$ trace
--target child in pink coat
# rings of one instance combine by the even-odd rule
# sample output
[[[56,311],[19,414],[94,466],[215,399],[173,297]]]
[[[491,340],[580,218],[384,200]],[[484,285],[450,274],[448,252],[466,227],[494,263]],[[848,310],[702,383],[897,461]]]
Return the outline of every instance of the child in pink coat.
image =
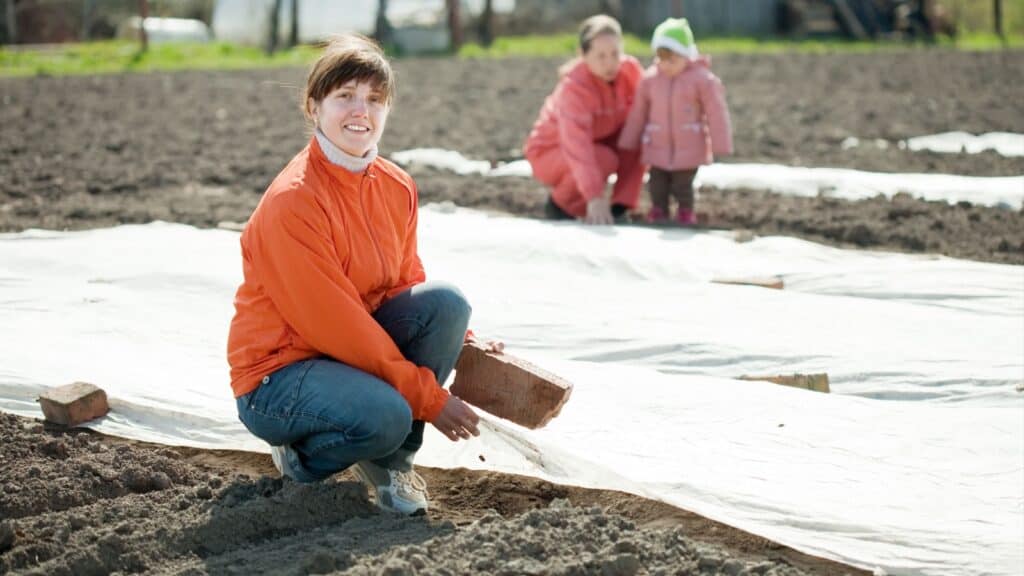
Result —
[[[710,59],[699,55],[687,19],[670,19],[657,26],[652,39],[652,47],[656,53],[655,64],[646,71],[639,84],[632,108],[620,135],[619,146],[623,149],[636,149],[642,142],[642,162],[651,165],[649,187],[652,205],[647,217],[650,222],[663,222],[669,218],[669,195],[674,196],[678,203],[677,222],[684,225],[695,224],[693,181],[699,166],[711,163],[714,155],[732,154],[731,124],[721,81],[710,71]]]

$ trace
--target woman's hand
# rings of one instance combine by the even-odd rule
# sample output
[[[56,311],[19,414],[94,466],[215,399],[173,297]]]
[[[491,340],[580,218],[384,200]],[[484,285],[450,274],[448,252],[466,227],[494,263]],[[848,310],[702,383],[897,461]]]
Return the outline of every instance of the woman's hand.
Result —
[[[611,213],[609,201],[601,195],[588,201],[587,206],[587,212],[584,221],[586,224],[597,225],[609,225],[613,224],[613,218]]]
[[[504,350],[505,346],[502,341],[488,340],[483,343],[489,353],[490,352],[496,354],[502,354]]]
[[[488,352],[496,354],[502,354],[506,345],[502,341],[494,340],[480,340],[470,330],[465,339],[465,343],[471,343],[478,344],[484,347]]]
[[[451,440],[468,439],[473,436],[479,436],[477,425],[479,417],[470,406],[454,395],[449,397],[441,412],[431,423],[436,428]]]

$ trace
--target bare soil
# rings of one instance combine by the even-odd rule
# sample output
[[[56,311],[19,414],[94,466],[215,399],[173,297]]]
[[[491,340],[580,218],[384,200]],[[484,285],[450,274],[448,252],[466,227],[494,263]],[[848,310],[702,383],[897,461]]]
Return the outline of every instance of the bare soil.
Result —
[[[270,180],[308,138],[297,107],[304,69],[233,72],[191,72],[0,80],[0,232],[34,227],[75,229],[163,220],[206,226],[246,219]],[[714,59],[714,68],[726,85],[735,127],[736,153],[728,162],[777,162],[791,165],[843,167],[875,171],[997,176],[1024,175],[1024,158],[1008,158],[992,153],[954,155],[879,148],[870,143],[876,138],[891,142],[951,130],[1024,132],[1024,51],[973,53],[922,50],[883,54],[727,55]],[[932,253],[995,262],[1024,264],[1024,211],[903,198],[855,201],[785,197],[756,190],[727,192],[702,189],[697,211],[717,227],[746,228],[757,234],[788,234],[841,246]],[[382,146],[382,154],[415,147],[441,147],[495,163],[521,158],[520,148],[544,98],[555,84],[558,59],[456,60],[439,58],[398,60],[399,95]],[[451,200],[457,204],[533,217],[541,216],[545,190],[533,181],[515,178],[485,179],[419,169],[416,174],[423,201]],[[844,151],[840,142],[853,135],[866,144]]]
[[[670,506],[623,493],[562,486],[532,478],[476,471],[420,468],[432,491],[432,508],[427,517],[405,518],[379,512],[368,500],[365,488],[346,472],[326,482],[306,486],[279,478],[268,455],[162,446],[109,437],[81,429],[70,430],[0,412],[0,574],[99,575],[114,573],[181,574],[597,574],[707,574],[793,576],[804,574],[867,574],[843,565],[817,558]]]

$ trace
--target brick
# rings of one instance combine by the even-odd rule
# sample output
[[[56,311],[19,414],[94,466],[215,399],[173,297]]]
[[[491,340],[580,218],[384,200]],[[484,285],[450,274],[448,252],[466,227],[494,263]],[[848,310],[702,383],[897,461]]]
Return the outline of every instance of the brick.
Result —
[[[451,387],[451,392],[463,400],[492,414],[531,429],[540,428],[557,415],[570,397],[572,389],[571,383],[526,361],[505,353],[497,354],[491,352],[482,344],[475,342],[465,343],[457,364],[455,380]]]
[[[76,382],[71,384],[49,389],[41,395],[38,399],[46,420],[52,422],[66,426],[72,427],[107,414],[109,409],[106,393],[95,385],[83,382]]]
[[[716,278],[712,279],[712,283],[742,285],[747,285],[775,289],[784,289],[784,283],[782,278],[775,276],[770,276],[766,277],[732,278]]]
[[[757,381],[766,381],[778,384],[820,392],[826,393],[830,393],[829,376],[825,373],[819,373],[817,374],[799,374],[767,376],[754,376],[744,375],[739,377],[740,380]]]

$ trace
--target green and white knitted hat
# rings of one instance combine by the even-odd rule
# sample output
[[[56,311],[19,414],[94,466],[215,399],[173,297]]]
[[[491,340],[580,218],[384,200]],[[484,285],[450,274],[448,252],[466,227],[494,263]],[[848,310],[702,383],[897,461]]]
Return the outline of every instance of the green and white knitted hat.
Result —
[[[657,26],[653,34],[651,43],[652,49],[665,48],[692,60],[698,57],[699,53],[688,21],[684,18],[669,18]]]

